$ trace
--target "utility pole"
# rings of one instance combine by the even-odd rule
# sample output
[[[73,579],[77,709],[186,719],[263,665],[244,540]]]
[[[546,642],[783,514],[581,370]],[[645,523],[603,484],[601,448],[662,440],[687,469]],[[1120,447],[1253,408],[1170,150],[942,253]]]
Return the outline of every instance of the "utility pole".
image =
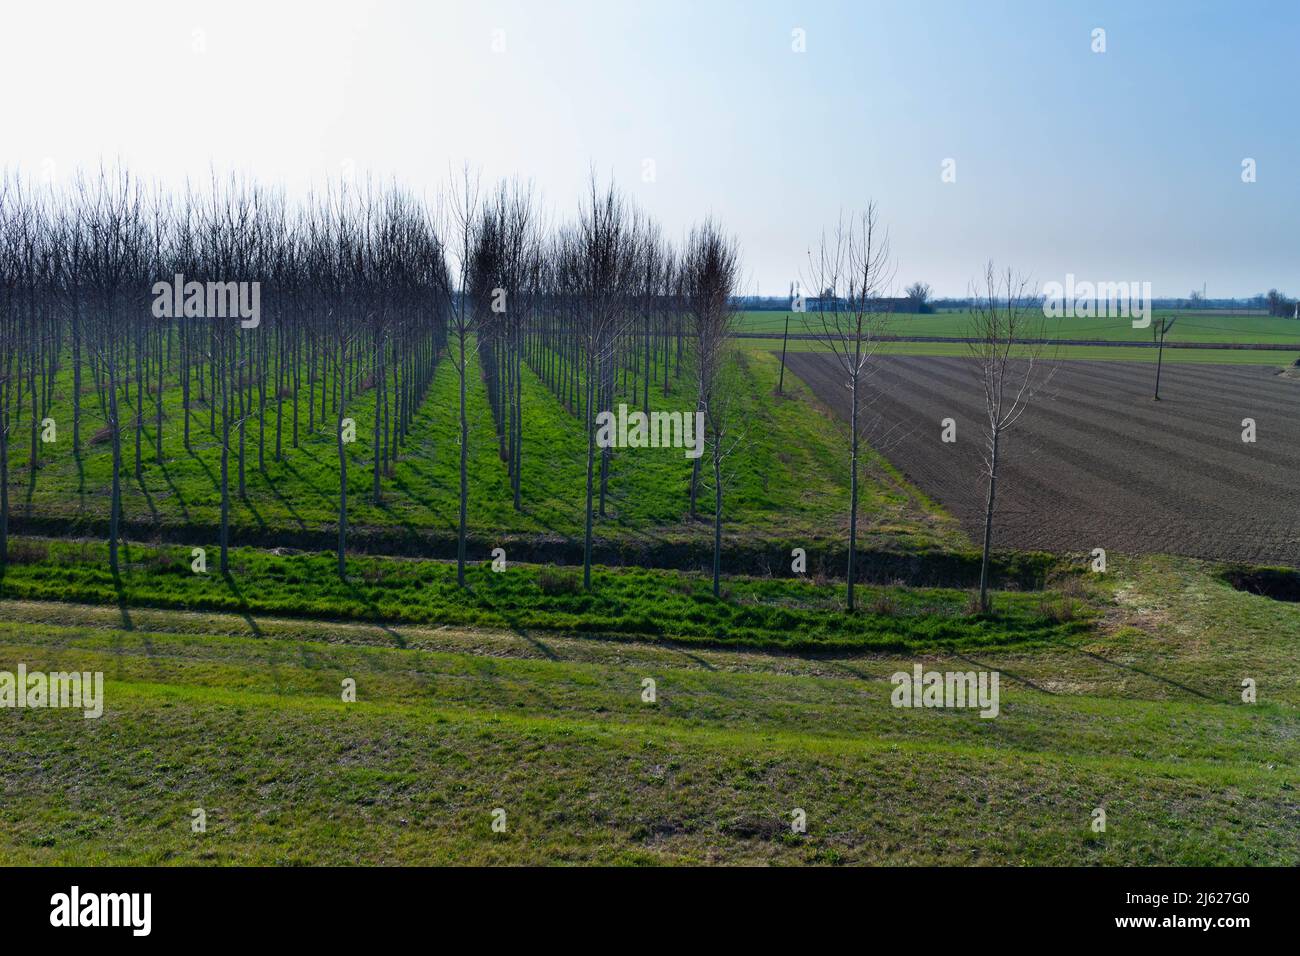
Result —
[[[786,357],[790,316],[790,310],[787,310],[783,340],[780,374],[777,393],[778,397],[783,394],[783,390],[784,370],[786,362]],[[791,288],[791,309],[793,309],[794,303],[798,287],[796,283],[792,283]]]
[[[788,342],[788,335],[790,314],[788,311],[785,318],[785,327],[783,337],[783,346],[782,351],[780,375],[777,392],[778,396],[783,394],[783,389],[784,371],[786,360],[786,354]]]
[[[1157,368],[1154,399],[1156,401],[1160,401],[1159,390],[1163,351],[1165,337],[1169,330],[1173,327],[1176,317],[1168,317],[1161,319],[1158,329],[1159,339]]]

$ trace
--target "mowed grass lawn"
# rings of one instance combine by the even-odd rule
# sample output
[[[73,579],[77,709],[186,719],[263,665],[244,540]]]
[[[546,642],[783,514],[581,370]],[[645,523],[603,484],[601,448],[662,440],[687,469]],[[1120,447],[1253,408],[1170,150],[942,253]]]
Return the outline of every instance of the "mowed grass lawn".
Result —
[[[7,863],[505,863],[1300,864],[1300,656],[1300,607],[1234,591],[1195,561],[1115,559],[1102,585],[1105,625],[1043,644],[953,651],[805,656],[503,629],[335,623],[265,616],[3,600],[0,604],[0,669],[102,670],[106,677],[106,712],[96,721],[67,710],[0,710],[0,861]],[[1002,674],[1000,716],[985,721],[975,711],[894,709],[888,675],[919,660],[929,669],[998,669]],[[1240,701],[1242,678],[1258,681],[1259,702]],[[206,810],[207,832],[191,832],[193,809]],[[794,809],[806,811],[807,833],[790,831]],[[1098,806],[1108,815],[1104,834],[1089,826]],[[656,681],[657,702],[642,702],[644,679]],[[347,678],[356,680],[356,703],[340,700]],[[505,832],[490,827],[496,809],[505,810]]]

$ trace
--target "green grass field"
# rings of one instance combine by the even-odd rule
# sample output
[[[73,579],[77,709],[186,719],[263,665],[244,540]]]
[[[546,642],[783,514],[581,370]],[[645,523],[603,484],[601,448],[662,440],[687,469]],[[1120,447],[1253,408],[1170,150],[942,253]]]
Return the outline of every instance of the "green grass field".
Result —
[[[1176,321],[1166,341],[1283,344],[1300,344],[1300,320],[1259,315],[1200,315],[1167,310],[1154,310],[1152,324],[1157,325],[1162,318],[1173,317]],[[1076,317],[1046,320],[1044,329],[1048,337],[1066,339],[1086,339],[1143,343],[1152,341],[1152,328],[1134,329],[1130,319],[1113,317]],[[894,313],[885,320],[889,334],[956,337],[971,335],[971,316],[964,312],[942,312],[929,314]],[[750,332],[766,332],[780,338],[784,328],[785,312],[741,312],[737,326],[738,330]],[[815,315],[791,315],[790,333],[809,331],[805,320],[815,322]]]
[[[1197,563],[1156,558],[1119,563],[1089,599],[1103,603],[1106,626],[1039,644],[901,654],[796,655],[503,629],[333,623],[272,616],[76,605],[7,599],[0,602],[0,669],[102,669],[106,678],[104,716],[94,721],[67,710],[6,711],[0,777],[0,861],[7,863],[122,864],[504,863],[1299,864],[1300,667],[1294,654],[1300,607],[1234,591]],[[973,711],[892,708],[889,675],[919,660],[929,669],[999,669],[1003,678],[1000,716],[984,721]],[[1259,703],[1242,704],[1238,685],[1247,675],[1259,681]],[[207,812],[207,832],[190,830],[195,807]],[[790,831],[795,808],[806,811],[807,833]],[[1104,834],[1089,827],[1097,806],[1108,814]],[[643,679],[656,681],[656,703],[642,702]],[[343,703],[340,687],[354,679],[357,702]],[[506,832],[490,828],[497,808],[506,811]]]
[[[1264,316],[1200,316],[1157,310],[1152,324],[1167,316],[1179,315],[1166,342],[1241,344],[1300,345],[1300,321]],[[1048,338],[1143,343],[1152,342],[1152,330],[1132,328],[1131,320],[1111,318],[1074,318],[1048,321],[1044,328]],[[1292,365],[1300,359],[1300,350],[1254,350],[1223,348],[1167,348],[1163,361],[1180,363]],[[946,312],[926,315],[896,314],[885,319],[884,333],[894,335],[958,337],[970,335],[970,317],[966,313]],[[1066,345],[1049,348],[1049,356],[1063,360],[1154,361],[1155,353],[1148,347]],[[738,319],[737,330],[752,333],[771,333],[771,338],[745,338],[741,344],[751,350],[780,351],[786,315],[780,312],[744,312]],[[878,347],[880,354],[966,356],[970,352],[963,342],[882,342]],[[789,326],[791,336],[816,330],[815,317],[792,315]],[[787,348],[797,351],[820,351],[826,347],[815,341],[791,339]]]
[[[736,420],[745,423],[729,465],[726,508],[727,534],[735,539],[823,541],[843,524],[847,482],[842,425],[817,405],[804,385],[788,377],[786,398],[773,400],[779,363],[770,355],[743,350],[733,380]],[[560,542],[581,543],[586,441],[582,426],[528,369],[524,371],[523,509],[514,511],[505,465],[500,461],[486,389],[476,369],[470,376],[469,532],[487,549],[503,536],[527,536]],[[349,521],[356,535],[377,531],[392,537],[455,536],[458,497],[457,379],[451,364],[443,362],[417,415],[413,434],[400,452],[392,477],[382,476],[382,503],[373,502],[370,433],[373,426],[374,392],[363,392],[348,404],[348,413],[357,423],[358,442],[349,446]],[[268,407],[264,472],[258,469],[260,431],[251,423],[246,434],[246,496],[238,496],[236,481],[237,436],[231,436],[232,525],[235,535],[329,535],[337,526],[338,468],[332,424],[308,431],[305,389],[299,408],[300,447],[291,448],[292,404],[284,403],[284,460],[274,460],[275,405]],[[179,386],[164,391],[164,455],[155,461],[152,397],[146,400],[142,478],[135,480],[133,429],[124,429],[123,509],[125,519],[147,529],[208,529],[214,540],[219,517],[219,440],[209,433],[207,405],[191,407],[191,448],[184,449]],[[72,451],[71,372],[64,371],[56,385],[52,416],[58,424],[58,442],[39,446],[37,471],[28,469],[27,414],[11,426],[10,493],[12,513],[75,526],[87,520],[107,521],[112,452],[109,443],[87,444],[79,457]],[[679,449],[656,449],[613,455],[606,517],[596,520],[596,538],[635,550],[645,542],[711,541],[710,523],[689,520],[688,493],[691,464]],[[917,548],[958,546],[965,541],[957,524],[905,482],[877,455],[865,461],[863,543]],[[652,390],[652,407],[678,411],[695,407],[688,373],[667,398]],[[92,390],[83,397],[83,441],[100,427]],[[133,422],[134,410],[126,406],[124,420]]]

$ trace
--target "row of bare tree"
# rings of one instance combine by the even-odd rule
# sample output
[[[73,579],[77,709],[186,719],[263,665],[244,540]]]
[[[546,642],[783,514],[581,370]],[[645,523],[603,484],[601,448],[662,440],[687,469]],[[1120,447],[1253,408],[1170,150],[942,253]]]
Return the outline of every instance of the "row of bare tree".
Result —
[[[189,452],[195,427],[205,428],[220,445],[221,569],[228,571],[231,495],[245,495],[247,468],[266,470],[267,458],[282,459],[308,433],[345,419],[349,401],[361,390],[375,389],[373,432],[374,495],[404,442],[446,339],[446,324],[436,294],[449,283],[439,241],[426,211],[398,188],[332,192],[291,209],[280,195],[234,179],[179,198],[147,189],[127,172],[102,172],[62,193],[34,193],[15,177],[0,183],[0,427],[0,562],[8,523],[8,447],[15,422],[27,421],[32,433],[28,462],[34,483],[42,452],[36,429],[54,404],[56,379],[71,366],[72,453],[80,457],[86,442],[112,444],[109,557],[117,572],[124,456],[133,452],[132,475],[142,481],[148,444],[157,467],[164,467],[164,395],[179,388],[184,413],[180,440]],[[257,284],[258,316],[244,323],[232,307],[240,283]],[[345,548],[347,484],[340,426],[340,557]],[[167,297],[166,318],[159,318],[159,296]]]
[[[469,375],[483,375],[515,508],[524,509],[525,367],[583,423],[586,440],[583,583],[590,588],[594,524],[605,516],[613,449],[597,441],[597,418],[623,399],[649,413],[652,388],[668,396],[685,370],[704,429],[707,455],[693,459],[688,514],[697,518],[702,488],[712,489],[714,592],[719,592],[727,458],[740,443],[724,380],[735,327],[734,294],[740,282],[738,244],[710,219],[695,227],[678,250],[662,239],[659,227],[612,186],[592,182],[574,220],[549,227],[532,188],[515,180],[487,190],[467,168],[451,184],[433,212],[396,186],[331,189],[296,205],[254,183],[230,178],[178,196],[146,187],[124,170],[78,178],[66,192],[34,191],[15,176],[0,181],[0,568],[5,560],[9,517],[10,445],[26,441],[31,483],[41,461],[40,427],[57,398],[56,382],[70,370],[73,454],[80,457],[85,441],[112,444],[109,557],[117,573],[124,473],[142,482],[148,445],[154,467],[164,468],[164,395],[178,388],[183,412],[182,444],[190,452],[194,426],[205,428],[220,448],[220,569],[229,573],[231,497],[246,495],[246,471],[285,457],[305,433],[332,432],[338,455],[338,569],[346,575],[349,406],[359,393],[373,391],[371,492],[376,504],[444,354],[457,377],[459,449],[458,580],[465,583],[469,490]],[[805,320],[835,359],[850,397],[847,606],[855,606],[860,469],[869,430],[870,372],[893,274],[888,242],[873,204],[858,217],[843,220],[810,257],[810,287],[832,291]],[[988,505],[980,599],[985,602],[1001,434],[1017,420],[1034,389],[1034,375],[1011,362],[1025,333],[1027,290],[990,273],[974,313],[980,326],[976,351],[988,398]],[[213,315],[212,286],[236,296],[238,283],[256,283],[261,310],[252,322]],[[159,317],[155,295],[174,283],[207,289]]]
[[[32,189],[16,176],[0,181],[0,562],[4,562],[9,520],[9,450],[23,424],[32,484],[44,453],[37,434],[70,372],[72,451],[79,458],[88,442],[112,445],[109,556],[117,573],[124,477],[142,481],[146,466],[165,468],[164,397],[180,392],[183,450],[190,452],[193,429],[205,429],[220,448],[220,570],[229,572],[231,498],[246,495],[247,471],[284,458],[304,434],[333,432],[338,454],[338,557],[340,574],[346,573],[349,407],[359,393],[373,391],[374,411],[365,440],[372,446],[372,494],[376,503],[443,355],[458,378],[460,475],[458,575],[464,582],[468,510],[469,374],[482,370],[516,509],[523,509],[524,367],[528,367],[584,422],[588,441],[584,578],[590,583],[592,523],[605,515],[612,451],[596,447],[596,416],[622,394],[649,408],[651,385],[668,390],[683,368],[683,349],[695,357],[699,409],[707,413],[717,448],[725,432],[713,385],[732,323],[731,297],[738,279],[736,245],[711,221],[696,229],[679,257],[661,240],[658,228],[615,190],[595,183],[574,221],[548,229],[531,187],[512,181],[488,190],[466,169],[432,211],[395,186],[338,187],[295,204],[255,183],[230,178],[176,196],[144,185],[125,171],[102,170],[59,192]],[[259,314],[250,322],[226,309],[243,284],[256,284]],[[722,488],[715,462],[715,537],[720,542]],[[184,293],[160,316],[156,296],[174,287]],[[691,487],[690,510],[695,513],[698,466]],[[224,297],[214,315],[212,287]]]
[[[510,473],[515,508],[520,510],[524,412],[523,369],[526,365],[585,426],[586,476],[584,499],[584,586],[590,587],[593,532],[595,520],[606,517],[613,448],[598,445],[597,416],[613,410],[620,396],[649,414],[652,386],[667,396],[682,373],[684,350],[695,382],[695,410],[705,415],[713,465],[714,591],[719,591],[724,477],[721,464],[728,451],[724,400],[717,387],[734,329],[733,295],[740,281],[738,244],[710,219],[692,230],[680,254],[662,239],[658,225],[629,202],[612,184],[602,187],[594,176],[576,219],[546,230],[531,188],[514,181],[487,193],[467,170],[456,181],[449,205],[450,257],[458,263],[460,296],[448,299],[453,360],[461,385],[461,429],[465,431],[465,376],[473,351],[477,348],[496,425],[500,454]],[[701,466],[696,458],[690,485],[689,515],[696,518]]]

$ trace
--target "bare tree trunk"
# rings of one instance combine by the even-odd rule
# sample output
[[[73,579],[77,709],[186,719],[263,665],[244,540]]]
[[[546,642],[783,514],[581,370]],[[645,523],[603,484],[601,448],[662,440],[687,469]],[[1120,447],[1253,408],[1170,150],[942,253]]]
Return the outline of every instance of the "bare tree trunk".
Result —
[[[377,350],[376,359],[378,366],[375,375],[375,408],[372,438],[373,463],[372,476],[372,493],[373,503],[378,507],[381,503],[381,407],[380,403],[383,380],[384,354],[384,345],[379,341],[376,345]]]
[[[182,398],[183,444],[186,451],[190,450],[190,413],[191,383],[190,338],[183,323],[179,328],[180,348]],[[203,376],[200,374],[200,384]]]
[[[994,429],[992,436],[988,493],[987,498],[980,579],[979,604],[981,611],[987,612],[989,608],[988,592],[991,548],[1000,438],[1000,429]]]
[[[347,457],[343,435],[344,421],[346,413],[346,396],[341,394],[337,405],[336,428],[336,446],[339,462],[340,478],[337,561],[339,578],[346,580],[347,492]],[[339,376],[341,384],[346,373],[347,353],[346,339],[341,346],[339,362]]]
[[[336,445],[340,470],[340,482],[337,555],[338,573],[341,580],[346,578],[347,497],[347,459],[344,441],[342,436],[343,428],[344,409],[341,403],[336,423],[337,429]]]
[[[1162,319],[1159,328],[1159,335],[1158,356],[1155,386],[1154,400],[1160,401],[1159,390],[1164,341],[1167,333],[1173,325],[1173,320]]]
[[[247,500],[246,485],[246,420],[251,411],[251,396],[246,388],[245,375],[251,376],[251,364],[247,359],[242,336],[237,341],[236,352],[237,362],[233,381],[239,397],[238,439],[239,443],[238,460],[238,493],[241,500]]]
[[[121,453],[120,427],[117,396],[116,364],[114,358],[109,358],[109,409],[112,440],[112,468],[109,543],[110,568],[115,578],[119,573],[118,548],[118,538],[121,510],[121,489],[120,485]]]
[[[8,490],[8,409],[6,406],[0,413],[0,572],[7,566],[7,546],[9,509]]]
[[[852,378],[850,387],[851,397],[851,456],[850,479],[850,510],[846,608],[850,613],[855,610],[857,513],[859,490],[858,480],[860,447],[859,410],[860,405],[859,390],[859,375],[855,374]]]
[[[692,463],[692,468],[689,489],[689,514],[691,519],[697,518],[697,505],[699,480],[701,467],[699,458],[695,458]],[[697,411],[702,410],[704,406],[703,400],[697,403]]]
[[[34,488],[38,459],[39,448],[38,441],[40,416],[36,380],[36,365],[39,360],[36,351],[35,343],[33,343],[30,368],[28,376],[31,400],[31,418],[29,464],[29,469],[32,486]]]
[[[514,470],[513,504],[516,512],[522,511],[521,499],[522,489],[522,432],[523,428],[522,415],[522,340],[522,332],[517,330],[514,361],[515,413],[514,422],[515,426],[514,445],[511,460]]]
[[[594,376],[592,367],[593,363],[590,358],[588,364],[586,399],[587,452],[584,541],[584,588],[590,591],[591,585],[593,506],[593,495],[595,460]]]
[[[285,389],[286,347],[284,326],[282,322],[277,322],[277,334],[278,348],[276,362],[276,422],[274,459],[278,462],[283,460],[282,441],[283,428],[284,406],[283,394]]]
[[[81,400],[81,334],[78,307],[74,301],[72,322],[73,398],[73,449],[74,457],[79,457],[81,448],[80,435]]]
[[[163,460],[163,398],[164,376],[166,365],[160,346],[158,350],[157,361],[158,365],[157,374],[157,389],[155,413],[155,465],[161,467]],[[162,344],[162,337],[170,334],[170,330],[165,327],[159,330],[159,344]]]
[[[459,467],[459,507],[457,557],[457,576],[458,584],[463,587],[465,582],[468,483],[467,472],[468,440],[467,396],[466,381],[467,372],[466,361],[465,334],[463,330],[458,336],[459,346],[459,422],[460,444]]]
[[[722,530],[723,502],[723,490],[721,466],[722,462],[721,437],[715,430],[713,460],[713,468],[715,487],[714,540],[712,578],[713,597],[720,597],[721,540]]]
[[[135,420],[134,425],[135,438],[134,457],[134,472],[137,482],[142,482],[142,449],[144,413],[144,356],[143,331],[138,328],[135,338],[136,346],[136,364]]]
[[[781,356],[780,373],[777,392],[778,396],[783,394],[783,385],[787,351],[789,326],[790,316],[788,312],[785,319],[785,326],[783,336],[783,344]]]
[[[614,390],[617,379],[614,364],[614,353],[611,348],[611,353],[604,363],[605,367],[601,374],[601,396],[598,402],[602,410],[612,410]],[[601,449],[601,459],[599,485],[599,515],[604,519],[607,515],[606,506],[610,463],[612,456],[612,448],[608,444]]]
[[[223,575],[229,574],[229,525],[230,503],[229,462],[230,438],[230,426],[229,422],[231,406],[227,370],[223,368],[220,372],[220,394],[222,410],[222,426],[220,475],[221,493],[220,537],[220,570]],[[227,362],[223,346],[222,353],[222,363]],[[213,398],[214,408],[216,403],[216,394]]]

